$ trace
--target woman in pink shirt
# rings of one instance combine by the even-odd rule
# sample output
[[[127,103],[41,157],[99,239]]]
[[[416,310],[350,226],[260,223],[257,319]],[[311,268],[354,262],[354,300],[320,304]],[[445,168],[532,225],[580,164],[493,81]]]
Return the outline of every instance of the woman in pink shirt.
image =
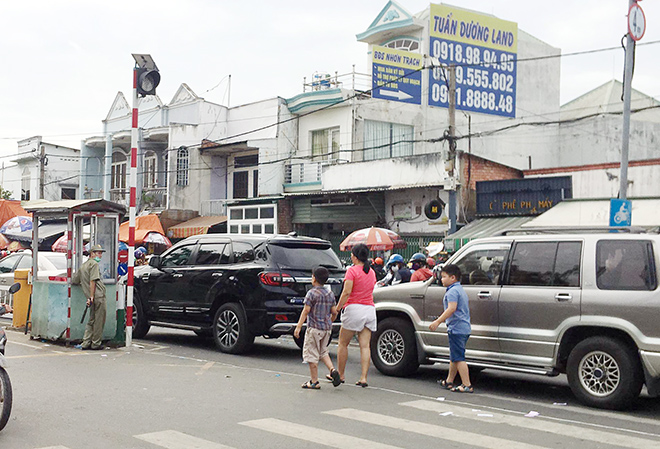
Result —
[[[343,383],[345,376],[345,369],[348,357],[348,346],[353,336],[357,333],[361,357],[361,376],[356,385],[367,388],[367,375],[370,362],[370,345],[371,333],[376,331],[376,313],[373,298],[373,291],[376,280],[376,276],[374,270],[370,268],[368,247],[363,244],[358,244],[351,250],[351,259],[353,266],[349,267],[345,276],[343,290],[336,309],[343,310],[341,317],[342,323],[339,336],[338,357],[338,370]]]

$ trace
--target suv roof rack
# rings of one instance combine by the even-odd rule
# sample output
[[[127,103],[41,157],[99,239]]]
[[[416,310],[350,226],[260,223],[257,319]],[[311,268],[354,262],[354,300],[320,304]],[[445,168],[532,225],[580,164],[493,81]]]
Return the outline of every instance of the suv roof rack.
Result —
[[[551,234],[574,233],[607,233],[611,232],[637,234],[648,233],[645,228],[633,226],[596,226],[574,227],[560,227],[531,227],[508,229],[501,231],[495,234],[497,236],[504,236],[514,234]]]

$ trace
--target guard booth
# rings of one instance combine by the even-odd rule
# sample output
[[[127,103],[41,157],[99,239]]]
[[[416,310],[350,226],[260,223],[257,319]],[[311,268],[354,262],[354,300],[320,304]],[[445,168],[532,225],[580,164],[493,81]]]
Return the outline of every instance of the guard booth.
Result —
[[[82,340],[88,317],[81,323],[86,306],[86,298],[80,285],[72,285],[72,276],[88,258],[83,253],[86,245],[99,244],[106,250],[100,263],[101,276],[106,287],[107,316],[102,339],[113,345],[123,345],[125,341],[125,308],[123,303],[119,303],[117,298],[118,233],[120,220],[125,213],[125,207],[119,204],[100,199],[90,200],[66,200],[41,203],[24,208],[33,214],[33,234],[32,247],[33,255],[32,278],[32,295],[30,301],[31,337],[58,341],[63,341],[67,344]],[[43,275],[38,272],[38,233],[41,220],[49,220],[67,218],[67,270],[59,275]]]

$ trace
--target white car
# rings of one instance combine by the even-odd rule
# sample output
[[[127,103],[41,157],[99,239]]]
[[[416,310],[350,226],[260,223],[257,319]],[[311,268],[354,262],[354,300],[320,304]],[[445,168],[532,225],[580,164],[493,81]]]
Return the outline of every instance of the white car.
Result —
[[[30,269],[32,266],[32,254],[30,250],[10,254],[0,260],[0,286],[10,286],[14,281],[14,271],[18,269]],[[40,251],[38,258],[38,268],[40,276],[57,276],[66,275],[67,262],[65,253]]]

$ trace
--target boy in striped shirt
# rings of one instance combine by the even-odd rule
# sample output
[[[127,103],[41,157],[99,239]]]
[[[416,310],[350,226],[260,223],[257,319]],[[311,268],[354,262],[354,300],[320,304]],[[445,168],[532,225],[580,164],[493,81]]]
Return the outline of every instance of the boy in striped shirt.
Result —
[[[303,351],[303,362],[309,364],[311,379],[301,386],[305,389],[320,389],[318,377],[318,361],[322,361],[330,371],[330,378],[336,388],[341,382],[339,372],[335,370],[329,355],[328,346],[332,331],[332,323],[337,316],[337,311],[334,294],[324,286],[329,276],[328,270],[323,267],[318,267],[313,271],[312,280],[313,288],[308,291],[304,302],[304,307],[294,332],[295,337],[299,338],[303,323],[307,320],[307,327],[304,338]]]

